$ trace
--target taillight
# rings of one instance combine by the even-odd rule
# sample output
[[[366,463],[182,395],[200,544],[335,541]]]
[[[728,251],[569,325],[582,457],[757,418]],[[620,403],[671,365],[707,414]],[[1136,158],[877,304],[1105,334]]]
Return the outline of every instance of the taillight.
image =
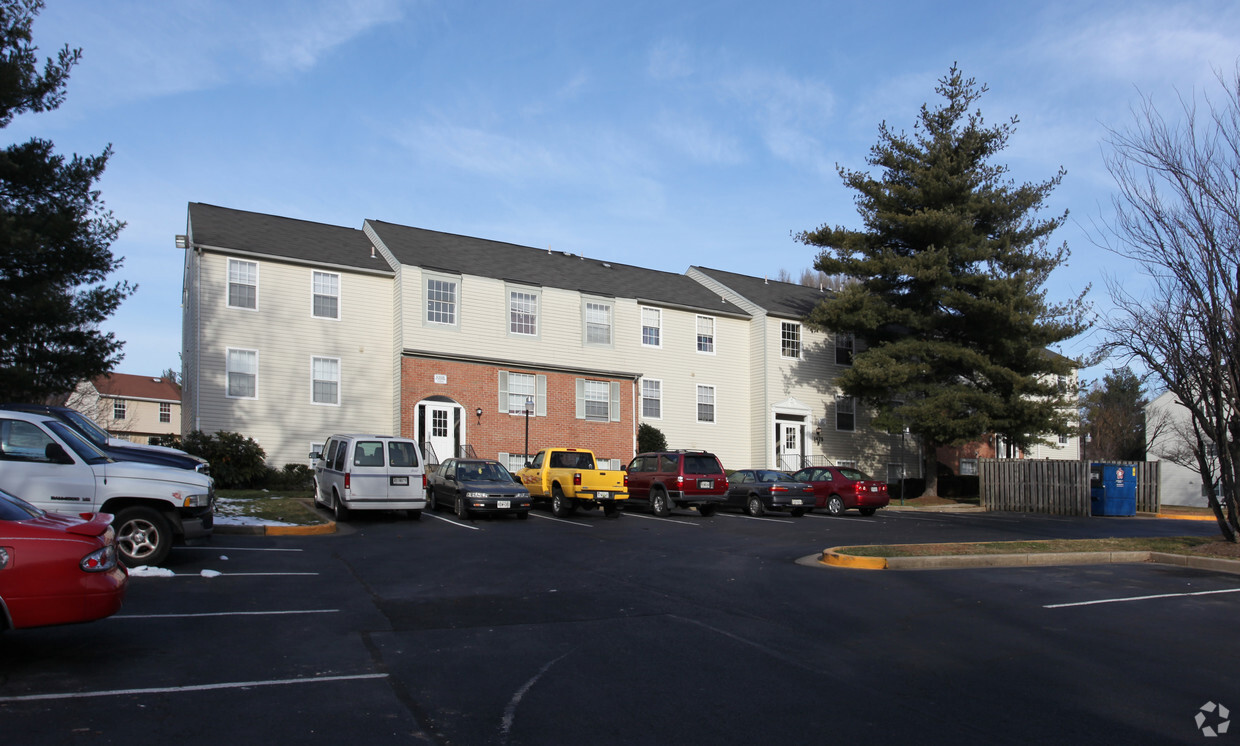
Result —
[[[346,491],[350,489],[351,479],[351,475],[348,471],[344,475],[343,487]]]
[[[859,483],[854,483],[853,487],[855,492],[859,494],[865,492],[866,488],[862,483],[858,482]]]
[[[427,475],[424,473],[422,476],[422,487],[424,491],[427,489],[428,485]]]
[[[94,551],[83,557],[80,563],[80,567],[83,571],[90,572],[99,572],[108,571],[116,567],[116,554],[114,546],[110,545]]]
[[[684,479],[683,475],[677,475],[676,479],[677,489],[682,491],[683,487]]]
[[[573,482],[574,486],[580,486],[582,483],[582,477],[581,473],[574,473],[573,478]]]
[[[778,492],[784,492],[789,491],[787,487],[779,485],[775,485],[771,487],[771,493]]]
[[[628,474],[626,471],[622,476],[622,482],[624,487],[627,488],[629,485],[629,481]]]

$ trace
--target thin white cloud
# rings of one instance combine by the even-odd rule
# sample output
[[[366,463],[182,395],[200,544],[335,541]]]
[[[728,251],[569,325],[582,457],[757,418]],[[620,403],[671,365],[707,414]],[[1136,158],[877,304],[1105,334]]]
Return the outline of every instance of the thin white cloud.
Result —
[[[685,78],[691,76],[695,72],[696,66],[693,59],[694,55],[691,49],[685,43],[672,39],[666,39],[658,42],[649,50],[648,57],[647,70],[650,77],[656,80],[668,80]]]
[[[699,163],[706,164],[735,165],[745,160],[742,146],[736,137],[722,131],[700,116],[663,112],[654,123],[652,128],[659,140],[676,151]]]

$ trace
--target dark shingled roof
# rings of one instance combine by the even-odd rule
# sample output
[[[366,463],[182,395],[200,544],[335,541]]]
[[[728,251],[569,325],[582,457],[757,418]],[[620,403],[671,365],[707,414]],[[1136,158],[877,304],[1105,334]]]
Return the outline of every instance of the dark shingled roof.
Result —
[[[685,275],[642,268],[561,252],[410,227],[368,219],[368,224],[401,264],[424,268],[578,291],[589,294],[637,299],[700,310],[710,313],[749,316],[744,311]]]
[[[702,267],[693,267],[697,270],[717,281],[764,309],[770,315],[799,319],[804,319],[817,304],[831,295],[829,291],[798,284],[783,282]]]
[[[299,261],[365,269],[392,274],[392,270],[380,254],[372,257],[372,244],[362,230],[196,203],[189,203],[189,217],[194,243],[209,247],[265,255]]]

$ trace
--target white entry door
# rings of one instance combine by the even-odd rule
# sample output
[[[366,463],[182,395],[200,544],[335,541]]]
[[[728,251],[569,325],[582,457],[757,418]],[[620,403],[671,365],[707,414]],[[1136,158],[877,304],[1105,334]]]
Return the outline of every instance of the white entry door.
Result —
[[[779,422],[781,446],[780,453],[780,468],[787,471],[794,471],[801,468],[802,442],[802,425],[798,423],[789,423]]]
[[[439,463],[456,456],[456,426],[454,421],[456,407],[447,404],[427,403],[424,409],[426,439],[430,444],[435,454],[424,454],[428,460],[433,458]]]

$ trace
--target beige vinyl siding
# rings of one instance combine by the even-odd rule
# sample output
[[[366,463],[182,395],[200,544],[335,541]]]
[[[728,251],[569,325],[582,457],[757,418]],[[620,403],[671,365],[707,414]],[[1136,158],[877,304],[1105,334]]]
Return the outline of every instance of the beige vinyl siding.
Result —
[[[243,432],[263,446],[271,466],[306,462],[309,442],[320,442],[332,432],[392,431],[392,399],[393,279],[332,268],[327,271],[340,272],[340,320],[314,318],[311,309],[311,276],[316,267],[251,259],[259,262],[258,311],[227,308],[227,256],[207,252],[201,259],[201,327],[199,428],[210,434],[224,428]],[[258,350],[258,398],[240,399],[226,397],[226,349]],[[312,404],[311,358],[317,356],[340,359],[340,406]]]

